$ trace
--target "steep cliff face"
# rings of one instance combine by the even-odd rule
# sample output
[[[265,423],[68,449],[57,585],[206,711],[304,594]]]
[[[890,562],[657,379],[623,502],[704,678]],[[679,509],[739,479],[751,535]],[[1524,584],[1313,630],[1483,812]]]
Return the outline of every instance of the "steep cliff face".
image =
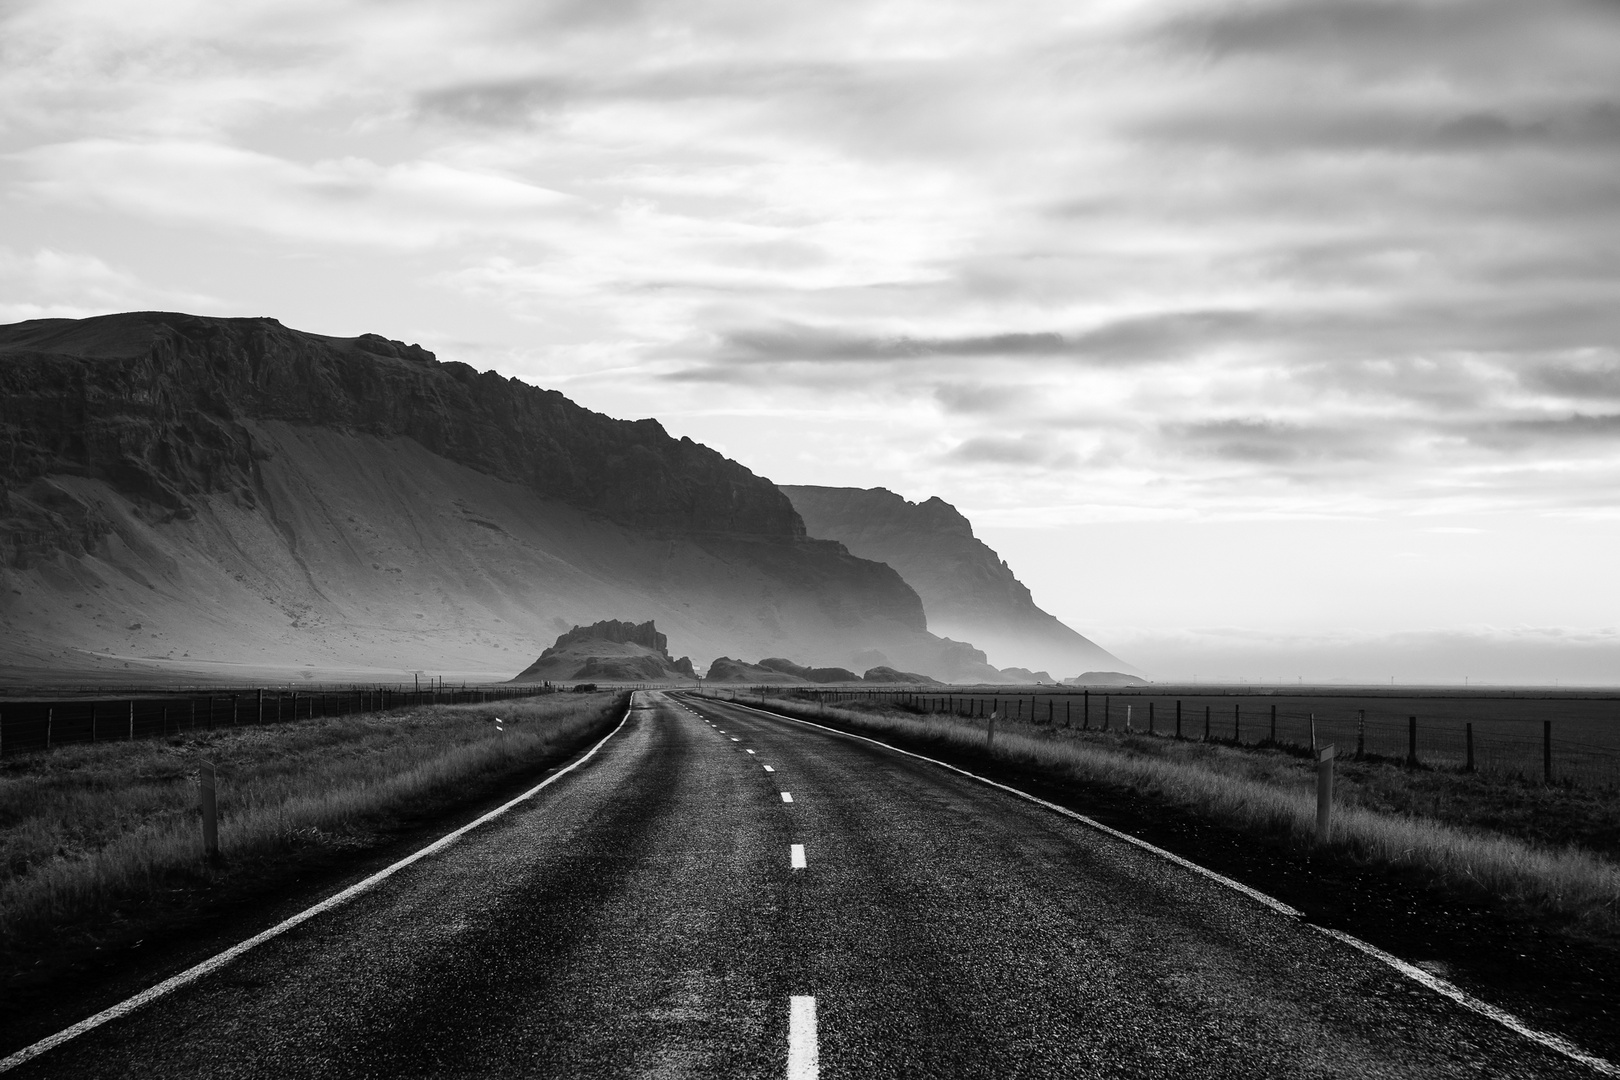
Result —
[[[1037,606],[1028,590],[996,552],[974,536],[971,524],[956,508],[936,497],[917,504],[883,488],[865,489],[783,485],[781,489],[791,499],[811,536],[839,541],[855,555],[892,565],[921,596],[931,632],[971,642],[986,651],[992,663],[1075,671],[1104,667],[1123,668],[1123,663]]]
[[[508,678],[560,631],[611,612],[658,620],[680,652],[702,655],[768,651],[839,665],[861,650],[881,650],[923,670],[944,644],[927,632],[920,600],[890,567],[855,557],[834,541],[808,539],[790,502],[766,480],[705,447],[669,437],[655,421],[620,421],[585,410],[558,394],[433,358],[425,349],[373,336],[340,340],[291,330],[272,320],[139,313],[82,320],[45,320],[0,327],[0,667],[37,676],[76,670],[213,672],[255,676],[389,677],[418,668]]]
[[[408,438],[438,456],[636,529],[779,540],[803,539],[803,527],[788,501],[772,485],[707,447],[670,437],[655,420],[621,421],[586,410],[559,394],[456,363],[439,364],[428,350],[370,335],[344,340],[290,330],[273,319],[212,319],[172,313],[131,313],[81,320],[41,320],[0,328],[0,423],[9,439],[0,473],[10,490],[55,472],[98,477],[183,517],[196,496],[230,492],[254,498],[255,462],[265,454],[246,423],[280,421],[385,439]]]

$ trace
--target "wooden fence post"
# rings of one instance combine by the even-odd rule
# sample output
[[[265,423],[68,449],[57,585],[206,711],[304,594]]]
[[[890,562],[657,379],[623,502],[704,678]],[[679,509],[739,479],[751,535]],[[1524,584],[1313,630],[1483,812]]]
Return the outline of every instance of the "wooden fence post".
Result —
[[[1102,731],[1107,732],[1109,729],[1111,717],[1111,709],[1110,705],[1111,701],[1111,695],[1104,695]]]
[[[1148,702],[1148,731],[1150,735],[1155,733],[1155,707],[1153,702]]]
[[[1277,713],[1277,708],[1275,704],[1270,705],[1270,744],[1275,745],[1277,741],[1276,729]]]
[[[1240,705],[1234,702],[1234,742],[1241,745],[1240,722]]]
[[[1465,772],[1471,773],[1475,772],[1475,761],[1472,723],[1465,723]]]
[[[1543,746],[1544,783],[1551,784],[1553,779],[1551,735],[1552,722],[1549,720],[1544,721]]]
[[[1178,699],[1175,706],[1175,738],[1179,740],[1182,738],[1182,702]]]
[[[1206,704],[1205,714],[1204,741],[1209,741],[1211,734],[1211,706]]]
[[[1362,709],[1358,711],[1358,721],[1356,755],[1357,759],[1363,758],[1365,751],[1365,710]],[[1471,723],[1469,726],[1471,733]]]
[[[1083,692],[1083,730],[1089,730],[1089,689]]]
[[[216,791],[216,770],[213,762],[201,761],[199,769],[199,793],[202,824],[202,837],[205,858],[211,861],[217,861],[219,856]]]
[[[134,704],[132,699],[129,703],[128,720],[128,738],[133,741],[135,724],[134,721]]]
[[[257,722],[262,724],[264,719],[264,704],[263,699],[264,695],[264,691],[261,687],[257,692]]]
[[[46,748],[48,751],[51,747],[54,712],[54,708],[52,707],[47,710]]]
[[[1317,807],[1316,840],[1318,844],[1325,844],[1329,842],[1331,834],[1331,824],[1334,746],[1330,744],[1322,749],[1316,754],[1317,768]]]
[[[1408,752],[1406,764],[1409,768],[1418,766],[1417,745],[1417,716],[1409,716],[1409,727]]]

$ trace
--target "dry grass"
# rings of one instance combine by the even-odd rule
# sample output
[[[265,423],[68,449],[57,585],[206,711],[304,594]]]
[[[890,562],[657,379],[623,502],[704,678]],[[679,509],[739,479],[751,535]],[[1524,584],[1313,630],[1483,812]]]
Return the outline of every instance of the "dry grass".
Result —
[[[533,698],[496,704],[428,707],[409,711],[248,727],[165,740],[72,746],[0,762],[0,944],[17,947],[49,930],[64,930],[175,889],[201,886],[245,862],[275,860],[311,846],[365,846],[393,821],[474,799],[503,780],[568,755],[622,712],[622,694]],[[196,775],[202,759],[213,760],[219,771],[220,845],[227,870],[210,869],[201,858]],[[507,722],[505,735],[496,734],[492,720],[497,714]]]
[[[1062,733],[1019,722],[999,721],[993,751],[986,755],[984,722],[945,716],[917,716],[876,708],[820,708],[808,702],[769,698],[768,706],[811,720],[824,718],[847,728],[955,758],[986,758],[1058,779],[1132,791],[1219,822],[1302,846],[1315,844],[1315,766],[1291,755],[1141,735]],[[1620,932],[1620,864],[1600,853],[1569,843],[1555,843],[1408,812],[1392,813],[1389,806],[1428,800],[1428,792],[1402,799],[1400,776],[1423,783],[1434,774],[1405,772],[1389,765],[1339,764],[1332,848],[1370,864],[1412,871],[1438,885],[1484,892],[1518,905],[1571,918],[1595,931]],[[1450,777],[1448,781],[1478,784],[1478,777]]]

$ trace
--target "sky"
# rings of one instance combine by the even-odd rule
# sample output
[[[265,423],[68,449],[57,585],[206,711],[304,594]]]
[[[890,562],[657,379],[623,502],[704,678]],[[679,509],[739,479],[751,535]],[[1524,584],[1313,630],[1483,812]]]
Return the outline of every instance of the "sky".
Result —
[[[375,332],[560,391],[611,416],[652,416],[778,482],[877,487],[958,505],[1051,612],[1154,676],[1245,680],[1620,683],[1620,0],[982,3],[569,0],[0,1],[0,322],[151,308],[255,317],[332,335]]]

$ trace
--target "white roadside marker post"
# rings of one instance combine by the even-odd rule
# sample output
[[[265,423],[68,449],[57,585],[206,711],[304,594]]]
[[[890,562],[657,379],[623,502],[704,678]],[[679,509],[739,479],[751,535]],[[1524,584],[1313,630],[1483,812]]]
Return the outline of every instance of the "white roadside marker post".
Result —
[[[216,768],[212,762],[204,760],[199,765],[199,795],[204,856],[210,861],[217,861],[219,857],[216,788]]]
[[[987,733],[987,740],[986,747],[988,752],[993,750],[994,739],[996,722],[999,716],[998,710],[993,710],[989,718]]]
[[[1332,802],[1334,745],[1330,744],[1321,749],[1316,755],[1317,767],[1317,809],[1316,840],[1318,844],[1328,844],[1331,833],[1331,822]]]
[[[504,735],[505,731],[503,719],[497,716],[494,720],[495,729],[498,735]]]

